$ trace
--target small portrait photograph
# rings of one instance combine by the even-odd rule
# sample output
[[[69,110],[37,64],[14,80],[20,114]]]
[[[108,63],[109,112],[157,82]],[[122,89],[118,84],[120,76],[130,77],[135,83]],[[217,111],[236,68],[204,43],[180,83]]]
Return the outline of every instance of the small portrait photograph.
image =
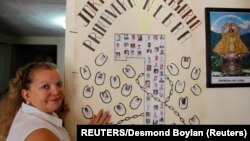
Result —
[[[150,101],[151,97],[149,96],[147,96],[146,99],[148,101]]]
[[[151,42],[148,42],[148,46],[150,49],[151,45]]]
[[[142,41],[142,35],[138,34],[140,35],[137,35],[137,41]]]
[[[162,48],[160,51],[160,55],[164,55],[164,50]]]
[[[121,41],[121,35],[119,34],[115,34],[115,37],[116,41]]]
[[[158,120],[153,120],[153,125],[158,125]]]
[[[159,56],[157,54],[155,57],[155,61],[158,61]]]
[[[155,49],[155,53],[158,53],[159,51],[159,47],[155,47],[154,51]]]
[[[124,54],[128,56],[129,54],[129,50],[124,50]]]
[[[160,69],[162,70],[164,68],[162,63],[161,65],[160,63]]]
[[[116,47],[119,48],[120,46],[120,44],[118,43],[116,43]]]
[[[158,35],[154,35],[154,40],[158,40]]]
[[[147,71],[151,71],[152,66],[151,65],[147,65]]]
[[[147,49],[147,53],[152,53],[152,50],[151,49]]]
[[[130,46],[131,48],[135,48],[135,43],[131,43]]]
[[[154,105],[154,110],[158,110],[158,105]]]
[[[153,90],[153,94],[156,95],[158,95],[158,90]]]
[[[128,34],[124,34],[124,40],[129,40],[129,35]]]
[[[160,76],[164,76],[164,71],[160,71]]]
[[[140,56],[142,55],[142,53],[139,49],[139,51],[137,51],[137,55]]]
[[[146,80],[145,83],[145,88],[150,88],[150,80]]]
[[[150,65],[151,61],[151,57],[149,57],[151,56],[147,57],[147,63],[149,63]]]
[[[135,55],[135,51],[133,50],[130,51],[132,56]]]
[[[141,44],[137,44],[137,48],[140,49],[141,49]]]
[[[154,76],[154,79],[152,80],[157,81],[158,77],[159,76]]]
[[[151,39],[151,35],[148,35],[147,38],[148,41],[152,40]]]
[[[150,112],[146,112],[146,116],[149,117],[150,117],[151,112],[150,114]]]
[[[120,52],[116,52],[115,54],[115,58],[120,58]]]
[[[135,36],[136,38],[135,34],[130,35],[132,36],[132,40],[135,40]]]
[[[124,47],[128,47],[129,45],[129,43],[125,42],[124,45]]]
[[[154,74],[158,74],[159,73],[159,69],[154,69]]]
[[[150,118],[146,118],[146,124],[150,124],[151,121]]]

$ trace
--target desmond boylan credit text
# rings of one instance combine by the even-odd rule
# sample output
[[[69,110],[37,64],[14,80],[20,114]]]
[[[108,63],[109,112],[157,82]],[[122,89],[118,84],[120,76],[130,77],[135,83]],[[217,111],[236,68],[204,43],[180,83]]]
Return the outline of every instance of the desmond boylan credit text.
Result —
[[[132,128],[134,127],[133,125],[130,129],[129,126],[81,126],[77,128],[77,137],[90,136],[168,136],[185,138],[196,137],[210,138],[213,137],[234,137],[247,138],[247,129],[245,128],[215,128],[205,128],[202,126],[203,128],[191,128],[195,126],[189,126],[189,128],[176,128],[179,127],[184,127],[182,126],[178,126],[174,129],[172,125],[170,129],[168,126],[149,126],[152,128],[148,128],[148,126],[138,126],[142,128]]]
[[[186,138],[188,138],[190,136],[203,136],[203,131],[195,131],[191,129],[190,131],[181,131],[177,129],[172,129],[172,133],[171,134],[171,129],[167,129],[166,131],[139,131],[132,129],[81,129],[81,136],[183,136]]]

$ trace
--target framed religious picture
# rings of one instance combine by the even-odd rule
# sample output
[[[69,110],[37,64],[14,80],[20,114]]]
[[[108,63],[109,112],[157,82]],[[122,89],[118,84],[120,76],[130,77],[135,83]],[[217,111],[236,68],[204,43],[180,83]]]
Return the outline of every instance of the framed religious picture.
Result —
[[[207,87],[243,87],[250,86],[250,9],[224,8],[205,8],[206,32],[206,52],[207,68]]]

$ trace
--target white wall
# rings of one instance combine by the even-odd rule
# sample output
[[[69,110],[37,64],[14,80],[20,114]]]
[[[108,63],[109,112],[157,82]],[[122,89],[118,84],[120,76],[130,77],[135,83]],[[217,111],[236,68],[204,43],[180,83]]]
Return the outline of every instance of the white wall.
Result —
[[[107,30],[104,37],[100,37],[100,43],[91,42],[88,35],[94,35],[93,26],[97,23],[99,23],[100,17],[115,1],[105,1],[105,3],[99,6],[94,18],[91,18],[91,22],[87,24],[76,12],[81,12],[82,7],[86,6],[87,0],[79,1],[75,0],[71,0],[67,5],[67,17],[66,48],[65,56],[67,59],[65,66],[66,81],[75,83],[66,83],[66,89],[67,93],[72,95],[66,95],[66,101],[68,101],[71,110],[66,120],[66,126],[73,137],[76,124],[88,123],[88,120],[82,117],[81,109],[86,105],[92,106],[94,112],[98,111],[98,108],[106,109],[111,111],[113,121],[118,121],[123,119],[114,112],[113,107],[119,101],[129,105],[128,99],[117,98],[118,95],[113,96],[112,99],[116,96],[116,102],[109,104],[104,104],[100,102],[96,104],[99,99],[98,96],[91,99],[82,97],[82,89],[87,85],[95,87],[95,93],[109,88],[109,84],[100,87],[95,84],[92,76],[90,81],[82,80],[80,75],[76,75],[72,78],[72,71],[77,71],[77,68],[83,64],[91,68],[91,74],[95,74],[99,70],[105,72],[106,76],[110,76],[114,74],[119,74],[120,68],[124,63],[131,63],[131,66],[137,67],[137,72],[140,72],[144,66],[141,62],[131,61],[132,59],[125,62],[115,62],[113,58],[114,42],[114,36],[116,33],[141,34],[165,34],[167,38],[166,46],[167,54],[166,59],[169,64],[174,63],[181,68],[180,57],[185,56],[192,57],[192,62],[191,67],[201,68],[201,75],[199,79],[194,81],[190,77],[190,69],[182,70],[178,76],[171,76],[171,80],[175,82],[178,80],[185,80],[187,85],[186,88],[190,88],[188,85],[196,83],[200,85],[203,93],[198,97],[192,95],[188,89],[183,92],[182,95],[174,94],[170,104],[178,104],[178,98],[182,96],[189,96],[189,108],[186,110],[180,110],[183,117],[187,120],[193,113],[198,116],[202,124],[250,124],[250,100],[249,87],[245,87],[237,88],[233,87],[221,88],[207,88],[206,85],[206,46],[206,37],[205,29],[206,25],[205,16],[205,7],[219,7],[223,8],[227,7],[236,8],[250,8],[250,0],[196,0],[184,0],[183,2],[188,4],[203,24],[192,32],[192,37],[182,45],[175,39],[179,36],[168,31],[172,28],[160,24],[168,12],[162,13],[163,18],[160,16],[156,17],[152,17],[155,11],[142,11],[145,1],[135,0],[136,6],[127,10],[122,12],[116,19],[112,19],[112,25],[105,27]],[[103,53],[109,56],[109,59],[105,66],[95,66],[94,60],[99,53]],[[96,48],[95,52],[90,51],[86,46],[80,46],[84,41],[89,41],[91,46]],[[161,1],[151,1],[157,6],[163,4],[167,10],[174,12],[173,10]],[[141,94],[140,90],[136,91],[137,85],[136,83],[133,88],[133,94]],[[120,79],[127,80],[121,72]],[[166,116],[166,121],[172,118],[170,114]],[[109,89],[111,93],[117,93],[116,90]],[[132,110],[127,113],[131,114],[136,110]],[[131,81],[130,84],[134,84],[135,81]],[[168,74],[167,69],[164,73]],[[74,30],[75,33],[69,32]]]

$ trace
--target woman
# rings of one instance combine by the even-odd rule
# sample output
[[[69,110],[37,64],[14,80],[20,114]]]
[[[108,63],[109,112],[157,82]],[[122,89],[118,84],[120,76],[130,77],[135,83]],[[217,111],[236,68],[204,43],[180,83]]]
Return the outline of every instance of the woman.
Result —
[[[10,88],[9,93],[3,102],[6,104],[1,103],[1,107],[6,106],[1,110],[0,117],[0,124],[2,129],[0,130],[1,134],[1,140],[5,140],[7,135],[6,141],[42,141],[46,140],[51,141],[69,141],[70,139],[68,134],[64,127],[62,126],[63,120],[58,117],[64,118],[69,110],[67,106],[61,106],[63,101],[64,93],[64,89],[62,80],[56,67],[53,63],[45,62],[35,62],[30,64],[29,64],[24,67],[19,69],[16,74],[16,77],[10,81]],[[111,117],[109,113],[101,110],[98,114],[94,116],[90,122],[90,124],[109,124]],[[55,114],[60,108],[60,115]],[[11,106],[7,106],[11,104]]]

